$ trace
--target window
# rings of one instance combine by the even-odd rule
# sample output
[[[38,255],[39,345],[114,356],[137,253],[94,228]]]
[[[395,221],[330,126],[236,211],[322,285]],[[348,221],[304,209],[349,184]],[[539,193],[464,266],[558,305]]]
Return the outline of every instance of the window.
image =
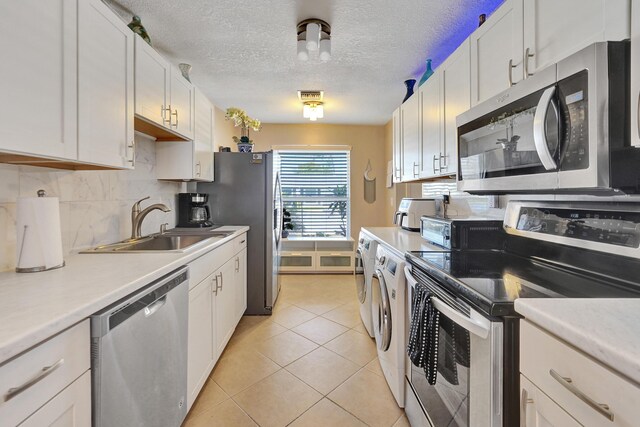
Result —
[[[302,237],[345,237],[350,235],[350,152],[345,150],[338,151],[323,150],[319,151],[302,150],[298,151],[279,151],[280,159],[280,175],[282,190],[282,199],[284,207],[291,215],[291,222],[293,229],[289,231],[291,236]]]

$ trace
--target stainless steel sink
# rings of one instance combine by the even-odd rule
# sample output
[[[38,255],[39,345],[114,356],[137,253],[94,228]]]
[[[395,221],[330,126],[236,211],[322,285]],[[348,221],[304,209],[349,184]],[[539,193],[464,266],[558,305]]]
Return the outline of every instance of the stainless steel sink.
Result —
[[[193,246],[212,238],[222,239],[234,233],[230,231],[226,232],[221,231],[211,232],[188,233],[175,231],[168,231],[167,233],[152,235],[133,240],[128,240],[112,244],[99,246],[80,253],[113,253],[152,252],[181,252],[187,250]]]

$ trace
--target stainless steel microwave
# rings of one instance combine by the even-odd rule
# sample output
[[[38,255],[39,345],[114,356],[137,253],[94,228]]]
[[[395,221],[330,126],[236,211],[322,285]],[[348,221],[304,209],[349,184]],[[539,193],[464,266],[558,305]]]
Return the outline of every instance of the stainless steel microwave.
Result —
[[[640,149],[630,146],[630,61],[629,41],[595,43],[563,60],[540,71],[492,98],[481,103],[457,117],[458,143],[458,189],[469,193],[491,194],[527,192],[550,193],[576,193],[609,194],[619,192],[640,193]]]

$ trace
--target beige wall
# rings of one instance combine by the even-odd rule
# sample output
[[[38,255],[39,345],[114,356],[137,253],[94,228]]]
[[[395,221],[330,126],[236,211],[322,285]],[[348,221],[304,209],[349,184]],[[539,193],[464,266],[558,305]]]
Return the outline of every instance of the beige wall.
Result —
[[[250,133],[255,145],[254,151],[268,151],[274,146],[289,146],[346,145],[351,146],[351,236],[357,239],[360,228],[364,226],[382,226],[386,224],[386,206],[387,194],[385,186],[386,171],[385,136],[385,126],[369,126],[314,124],[264,124],[262,130],[258,133]],[[369,159],[373,168],[370,177],[376,177],[376,201],[370,204],[364,201],[364,181],[363,174]],[[234,144],[218,141],[219,144],[231,146],[235,152]]]

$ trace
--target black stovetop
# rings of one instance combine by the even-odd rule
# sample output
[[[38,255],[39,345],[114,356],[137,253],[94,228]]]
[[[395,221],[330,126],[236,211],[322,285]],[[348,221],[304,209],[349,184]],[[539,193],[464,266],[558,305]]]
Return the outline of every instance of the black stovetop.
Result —
[[[640,284],[635,277],[640,270],[640,264],[637,260],[616,258],[612,259],[602,256],[589,258],[590,254],[573,250],[569,258],[575,262],[567,263],[567,254],[546,254],[542,248],[537,255],[524,256],[505,250],[470,250],[419,252],[408,252],[405,257],[409,263],[438,282],[443,287],[453,294],[461,298],[476,309],[490,316],[517,316],[512,306],[516,298],[640,298]],[[546,259],[543,255],[552,255]]]

